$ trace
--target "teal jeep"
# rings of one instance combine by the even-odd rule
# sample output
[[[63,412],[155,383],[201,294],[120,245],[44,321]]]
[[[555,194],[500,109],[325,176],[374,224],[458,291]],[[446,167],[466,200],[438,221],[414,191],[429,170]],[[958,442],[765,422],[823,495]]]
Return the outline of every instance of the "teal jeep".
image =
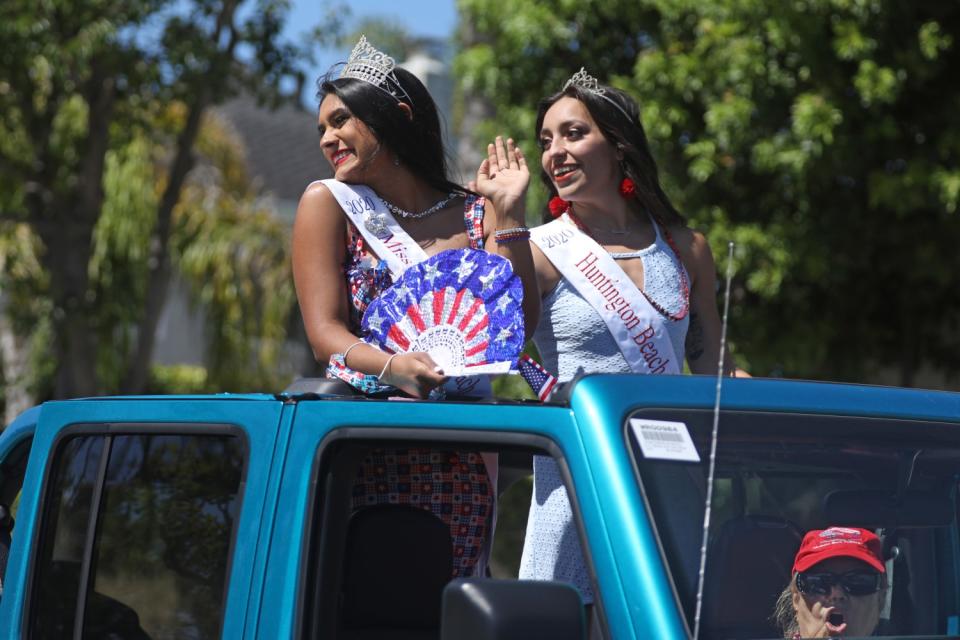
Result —
[[[890,577],[879,630],[884,636],[945,638],[960,635],[960,538],[957,521],[960,462],[960,394],[874,387],[755,379],[725,381],[719,415],[711,514],[702,588],[699,573],[713,426],[714,379],[704,377],[600,375],[578,378],[544,404],[507,401],[399,401],[350,396],[330,381],[307,381],[281,394],[103,398],[50,402],[25,412],[0,435],[0,638],[226,638],[617,638],[689,638],[694,629],[708,639],[781,637],[770,618],[777,597],[790,580],[791,564],[804,531],[829,525],[864,526],[880,534]],[[556,583],[518,581],[505,576],[449,580],[450,543],[414,508],[355,510],[349,500],[359,461],[374,448],[414,445],[442,450],[464,446],[499,454],[499,491],[530,473],[531,455],[550,455],[560,463],[598,601],[586,611],[572,587]]]

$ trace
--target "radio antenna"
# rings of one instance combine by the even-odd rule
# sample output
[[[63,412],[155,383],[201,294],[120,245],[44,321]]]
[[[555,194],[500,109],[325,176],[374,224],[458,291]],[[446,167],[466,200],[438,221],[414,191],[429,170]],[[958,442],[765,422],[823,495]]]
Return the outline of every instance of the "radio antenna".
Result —
[[[716,389],[713,411],[713,420],[707,481],[706,497],[701,548],[695,611],[693,640],[698,640],[700,630],[706,561],[711,513],[713,486],[714,481],[721,393],[724,369],[725,353],[732,272],[732,262],[735,243],[731,241],[728,245],[728,253],[726,267],[726,276],[719,359],[718,363]]]

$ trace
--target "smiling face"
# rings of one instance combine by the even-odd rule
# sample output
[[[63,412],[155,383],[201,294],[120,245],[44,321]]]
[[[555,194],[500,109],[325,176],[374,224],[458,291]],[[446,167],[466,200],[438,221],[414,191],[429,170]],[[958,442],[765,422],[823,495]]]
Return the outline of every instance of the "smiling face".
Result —
[[[334,177],[338,180],[350,183],[366,183],[370,173],[376,171],[387,158],[387,154],[381,152],[381,144],[373,133],[360,119],[353,115],[337,94],[329,93],[323,99],[320,106],[318,121],[321,150],[334,171]]]
[[[850,595],[838,584],[834,584],[826,594],[804,594],[795,589],[793,593],[793,605],[796,612],[802,637],[814,637],[819,628],[825,626],[827,631],[832,635],[840,634],[845,636],[862,637],[871,635],[877,626],[884,593],[883,589],[875,593],[861,596]],[[844,557],[835,557],[821,562],[808,569],[807,573],[827,573],[842,574],[854,571],[875,571],[869,565],[856,559]],[[832,607],[825,625],[822,620],[821,612],[827,607]]]
[[[548,109],[544,116],[539,138],[542,151],[541,164],[562,199],[573,202],[597,202],[616,194],[619,183],[622,177],[616,148],[607,140],[584,104],[575,98],[566,96],[561,98]]]

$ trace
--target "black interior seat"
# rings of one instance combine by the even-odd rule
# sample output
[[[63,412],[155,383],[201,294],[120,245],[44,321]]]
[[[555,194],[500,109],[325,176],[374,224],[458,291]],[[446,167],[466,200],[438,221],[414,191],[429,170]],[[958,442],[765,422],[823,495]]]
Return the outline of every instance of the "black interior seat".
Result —
[[[439,638],[442,590],[452,576],[453,559],[452,542],[448,526],[429,511],[411,506],[390,504],[363,508],[352,515],[348,528],[343,568],[338,637],[351,640],[422,640]]]
[[[783,518],[757,515],[744,515],[725,522],[716,533],[708,553],[704,602],[704,626],[707,638],[716,639],[741,638],[768,638],[779,637],[780,633],[770,618],[779,595],[790,582],[793,561],[803,537],[798,527]]]

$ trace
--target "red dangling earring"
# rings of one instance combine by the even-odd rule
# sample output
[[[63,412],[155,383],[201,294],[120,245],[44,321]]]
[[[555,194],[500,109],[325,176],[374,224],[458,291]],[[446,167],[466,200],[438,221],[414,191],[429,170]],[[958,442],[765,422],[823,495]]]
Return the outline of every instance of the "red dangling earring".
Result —
[[[636,186],[633,180],[626,176],[622,181],[619,187],[619,193],[623,198],[628,199],[635,197],[636,190]]]
[[[570,203],[562,199],[558,196],[554,196],[548,203],[548,207],[553,218],[557,218],[569,209]]]

